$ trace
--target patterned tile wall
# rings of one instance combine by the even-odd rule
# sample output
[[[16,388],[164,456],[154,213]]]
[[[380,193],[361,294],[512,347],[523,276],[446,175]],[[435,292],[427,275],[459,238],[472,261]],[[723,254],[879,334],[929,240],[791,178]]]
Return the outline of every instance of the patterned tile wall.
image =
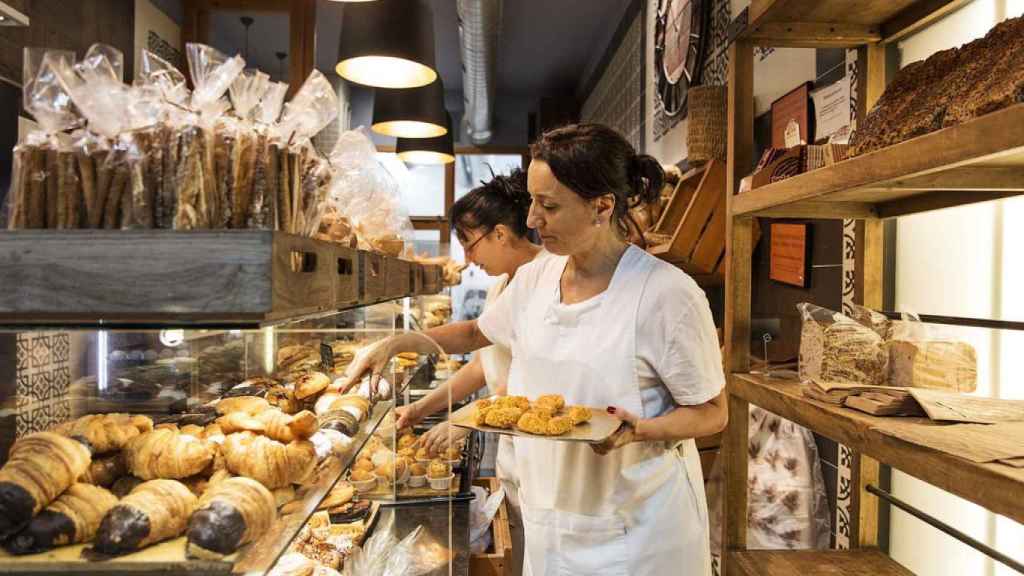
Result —
[[[47,332],[26,332],[17,334],[16,347],[16,437],[42,430],[70,419],[71,409],[68,393],[71,381],[70,364],[70,337],[69,333]]]
[[[634,19],[594,88],[584,101],[581,111],[581,119],[586,122],[595,122],[607,125],[615,129],[625,136],[636,149],[640,150],[643,145],[643,122],[644,106],[642,86],[644,49],[643,44],[643,15],[642,10]]]

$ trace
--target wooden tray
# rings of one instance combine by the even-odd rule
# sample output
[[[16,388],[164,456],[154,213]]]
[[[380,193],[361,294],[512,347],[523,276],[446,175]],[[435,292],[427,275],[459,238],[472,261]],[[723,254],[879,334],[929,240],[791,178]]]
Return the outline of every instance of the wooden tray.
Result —
[[[42,553],[19,556],[12,556],[0,550],[0,574],[54,574],[58,573],[131,574],[154,572],[162,574],[229,574],[232,569],[232,561],[237,557],[237,553],[220,561],[185,560],[186,538],[183,536],[147,547],[140,551],[106,560],[88,560],[82,557],[82,549],[91,548],[91,543],[59,547]]]
[[[589,422],[576,426],[567,433],[559,436],[536,435],[513,429],[504,429],[487,426],[479,426],[474,423],[474,419],[477,409],[475,403],[465,406],[450,415],[449,422],[454,425],[464,428],[500,434],[530,438],[575,442],[598,443],[607,438],[619,428],[621,420],[607,414],[604,408],[590,407],[592,414],[592,418]]]

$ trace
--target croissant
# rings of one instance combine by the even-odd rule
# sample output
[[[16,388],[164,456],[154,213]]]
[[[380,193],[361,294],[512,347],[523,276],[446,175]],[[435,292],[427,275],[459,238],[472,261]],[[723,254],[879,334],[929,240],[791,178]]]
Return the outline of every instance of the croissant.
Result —
[[[203,558],[212,555],[227,555],[233,553],[241,546],[256,539],[270,527],[276,516],[276,503],[273,494],[260,483],[249,478],[237,477],[227,479],[212,487],[203,495],[198,508],[190,520],[187,535],[187,551],[190,556]]]
[[[62,495],[39,514],[19,533],[6,542],[5,546],[8,551],[15,554],[22,554],[38,552],[62,545],[90,541],[95,534],[103,517],[118,501],[117,497],[104,488],[84,483],[76,483],[66,490]]]
[[[254,396],[238,396],[220,399],[217,403],[216,408],[218,414],[223,415],[235,412],[244,412],[251,415],[256,414],[268,408],[269,404],[266,399]]]
[[[123,457],[123,453],[118,453],[98,459],[93,459],[83,474],[79,477],[78,482],[105,487],[109,487],[116,481],[127,473],[127,468]]]
[[[296,399],[305,399],[320,393],[326,389],[331,383],[330,377],[320,372],[310,372],[301,375],[294,381],[294,395]]]
[[[200,473],[209,465],[214,456],[214,451],[208,443],[192,436],[184,435],[175,430],[161,429],[148,432],[131,440],[125,447],[125,457],[128,468],[132,474],[145,480],[160,478],[169,478],[180,479]]]
[[[266,399],[271,406],[276,407],[286,414],[294,414],[300,410],[300,403],[296,399],[292,390],[283,386],[275,386],[267,391]]]
[[[224,434],[229,434],[242,431],[250,431],[262,434],[265,430],[265,424],[260,420],[253,416],[244,412],[231,412],[220,418],[217,422]]]
[[[55,427],[53,431],[69,437],[82,437],[87,440],[94,454],[104,454],[114,451],[121,450],[130,439],[153,429],[154,425],[152,419],[146,416],[114,413],[112,414],[101,414],[87,415]]]
[[[316,415],[306,409],[294,415],[288,415],[278,410],[267,410],[254,417],[263,424],[265,435],[280,442],[287,443],[297,440],[306,440],[318,431],[319,425]]]
[[[294,483],[301,483],[311,476],[315,468],[316,460],[315,448],[310,441],[297,441],[285,444],[247,431],[228,435],[222,446],[227,467],[231,473],[255,479],[271,490]]]
[[[183,484],[177,480],[157,479],[142,483],[116,505],[110,509],[101,521],[94,545],[96,551],[107,554],[120,554],[135,551],[153,543],[180,535],[186,529],[188,520],[198,503],[197,497]]]
[[[141,479],[131,475],[127,475],[120,478],[114,482],[110,489],[111,492],[120,499],[126,496],[139,485],[143,483]]]
[[[16,441],[10,451],[8,460],[0,470],[0,537],[5,537],[25,526],[34,516],[76,481],[88,468],[91,460],[88,448],[80,442],[54,432],[41,432],[28,435]]]

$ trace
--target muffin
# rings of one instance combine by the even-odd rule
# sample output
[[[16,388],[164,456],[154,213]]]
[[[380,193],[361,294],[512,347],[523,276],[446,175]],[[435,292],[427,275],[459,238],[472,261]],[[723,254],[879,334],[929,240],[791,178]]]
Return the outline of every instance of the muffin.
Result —
[[[398,457],[404,457],[412,459],[415,459],[416,453],[416,449],[411,446],[399,449],[396,453]]]
[[[369,459],[365,458],[360,458],[353,467],[353,470],[357,471],[372,472],[375,468],[373,464]]]
[[[415,445],[418,442],[418,438],[413,434],[406,434],[399,437],[397,445],[399,449],[411,447]]]
[[[461,459],[461,448],[457,446],[452,446],[447,449],[443,454],[443,458],[449,461],[457,461]]]
[[[375,479],[374,471],[370,470],[370,471],[358,469],[357,470],[353,470],[350,476],[350,479],[353,483],[358,482],[363,482],[369,480]]]
[[[410,466],[410,473],[412,477],[421,476],[426,476],[427,472],[427,467],[420,463],[415,463]]]
[[[432,460],[431,455],[426,447],[422,447],[417,450],[414,456],[417,461],[428,461]]]
[[[427,477],[434,479],[445,478],[451,474],[451,467],[444,461],[434,459],[436,460],[431,461],[427,469]]]

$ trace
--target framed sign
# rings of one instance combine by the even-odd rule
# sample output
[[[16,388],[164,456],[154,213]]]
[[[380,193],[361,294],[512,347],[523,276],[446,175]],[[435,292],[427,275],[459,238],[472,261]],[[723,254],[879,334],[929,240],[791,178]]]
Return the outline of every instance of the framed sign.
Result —
[[[809,236],[810,226],[806,223],[772,223],[770,227],[770,279],[779,282],[807,289],[809,282],[809,253],[810,245]]]
[[[771,147],[784,149],[804,143],[812,142],[810,107],[810,90],[813,83],[805,82],[771,104]]]

